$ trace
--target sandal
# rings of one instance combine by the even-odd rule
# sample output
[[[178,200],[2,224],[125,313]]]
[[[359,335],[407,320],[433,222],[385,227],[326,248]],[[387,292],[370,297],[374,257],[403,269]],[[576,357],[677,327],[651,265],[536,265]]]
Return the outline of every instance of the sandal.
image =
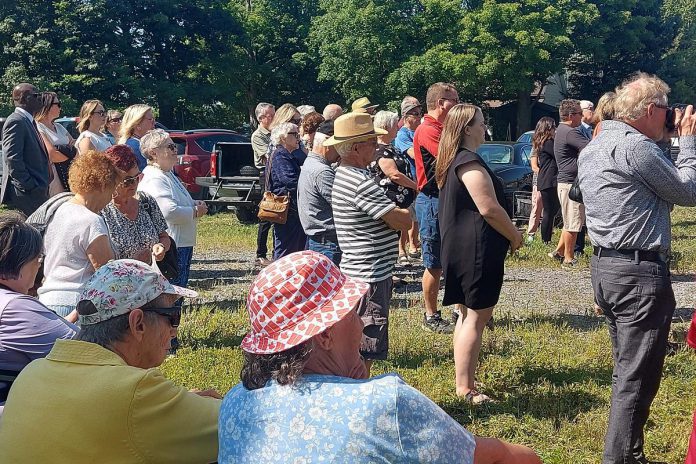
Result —
[[[492,398],[474,389],[468,392],[464,397],[464,400],[468,403],[475,406],[480,405],[486,403],[490,403],[494,402]]]
[[[554,251],[555,252],[551,252],[547,253],[547,255],[548,257],[559,261],[563,261],[564,260],[564,256],[563,256],[558,253]]]

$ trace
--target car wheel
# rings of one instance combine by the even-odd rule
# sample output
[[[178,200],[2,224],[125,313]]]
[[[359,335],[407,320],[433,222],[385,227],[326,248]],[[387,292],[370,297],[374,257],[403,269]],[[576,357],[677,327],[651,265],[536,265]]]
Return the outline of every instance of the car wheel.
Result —
[[[258,222],[258,218],[254,209],[246,207],[237,207],[235,213],[240,223],[245,224],[254,224]]]

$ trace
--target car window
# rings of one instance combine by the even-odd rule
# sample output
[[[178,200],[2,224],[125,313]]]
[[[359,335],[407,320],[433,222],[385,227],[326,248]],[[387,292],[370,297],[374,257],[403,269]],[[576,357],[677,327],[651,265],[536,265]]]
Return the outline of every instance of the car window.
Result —
[[[218,134],[214,135],[206,136],[195,139],[195,141],[200,148],[208,152],[212,152],[214,145],[219,142],[250,142],[247,138],[237,134]]]
[[[518,138],[517,142],[526,143],[531,143],[532,140],[533,132],[525,132]]]
[[[173,142],[176,144],[177,151],[177,155],[180,156],[185,155],[186,141],[184,138],[175,137],[171,137]]]
[[[492,145],[481,145],[478,152],[487,164],[510,164],[512,161],[512,157],[513,151],[511,146],[501,145]]]
[[[520,151],[520,157],[523,165],[527,166],[531,166],[530,158],[532,149],[531,145],[528,145],[523,147]]]

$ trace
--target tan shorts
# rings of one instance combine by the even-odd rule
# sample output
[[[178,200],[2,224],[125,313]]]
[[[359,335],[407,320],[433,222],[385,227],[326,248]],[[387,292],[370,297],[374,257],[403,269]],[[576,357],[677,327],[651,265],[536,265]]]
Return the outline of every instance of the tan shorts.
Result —
[[[569,198],[568,195],[572,185],[571,183],[558,183],[557,190],[560,203],[563,220],[563,230],[570,232],[580,232],[585,222],[585,208],[583,204],[574,201]]]

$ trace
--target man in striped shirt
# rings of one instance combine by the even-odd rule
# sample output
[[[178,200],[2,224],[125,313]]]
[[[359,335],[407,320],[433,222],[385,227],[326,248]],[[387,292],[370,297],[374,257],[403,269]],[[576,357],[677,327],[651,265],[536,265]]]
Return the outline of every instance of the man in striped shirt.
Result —
[[[386,134],[384,130],[374,128],[370,114],[353,112],[339,117],[335,122],[333,136],[324,142],[324,146],[335,146],[340,158],[340,165],[337,169],[333,185],[332,206],[338,242],[343,253],[340,268],[347,275],[370,283],[369,304],[360,306],[360,314],[364,325],[361,352],[366,361],[368,372],[374,359],[386,359],[388,348],[388,318],[392,289],[392,274],[398,253],[398,239],[397,230],[408,230],[412,221],[408,210],[399,208],[390,201],[382,189],[374,182],[366,168],[374,158],[378,135]]]

